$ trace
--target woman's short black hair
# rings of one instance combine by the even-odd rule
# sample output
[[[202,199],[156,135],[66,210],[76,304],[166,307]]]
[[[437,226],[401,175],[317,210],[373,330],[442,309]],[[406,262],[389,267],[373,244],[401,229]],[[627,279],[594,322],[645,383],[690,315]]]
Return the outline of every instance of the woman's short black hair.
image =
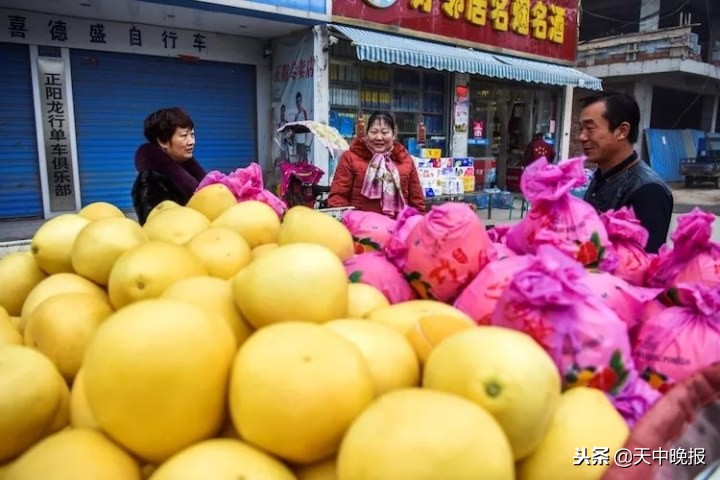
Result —
[[[149,143],[167,142],[172,138],[177,128],[194,129],[194,123],[188,114],[182,109],[178,107],[160,109],[148,115],[145,120],[143,125],[144,129],[144,135]]]
[[[369,131],[370,127],[374,124],[378,122],[382,122],[386,124],[391,128],[393,132],[397,132],[397,128],[396,123],[394,117],[390,112],[384,111],[374,111],[370,116],[365,130]]]

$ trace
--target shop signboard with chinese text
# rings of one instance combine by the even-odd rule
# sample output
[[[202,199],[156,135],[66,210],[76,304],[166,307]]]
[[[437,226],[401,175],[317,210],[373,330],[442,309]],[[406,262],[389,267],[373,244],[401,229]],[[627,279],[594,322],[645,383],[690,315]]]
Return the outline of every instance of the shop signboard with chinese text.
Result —
[[[70,17],[52,14],[8,9],[0,9],[0,42],[20,43],[81,49],[143,54],[161,56],[175,56],[183,58],[257,64],[263,62],[261,45],[257,40],[235,36],[209,32],[158,26]]]
[[[37,61],[37,75],[43,138],[43,143],[41,147],[45,153],[46,175],[48,190],[49,210],[54,213],[59,212],[75,211],[77,198],[75,175],[73,164],[72,143],[70,139],[70,130],[72,126],[69,120],[67,79],[65,72],[65,63],[57,51],[58,56],[44,55],[39,55]]]
[[[402,33],[415,34],[428,39],[449,41],[466,45],[479,44],[499,51],[537,58],[551,58],[558,62],[571,64],[575,62],[577,38],[578,0],[345,0],[335,0],[333,4],[333,15],[336,21],[369,27],[368,23],[382,28],[401,29]]]

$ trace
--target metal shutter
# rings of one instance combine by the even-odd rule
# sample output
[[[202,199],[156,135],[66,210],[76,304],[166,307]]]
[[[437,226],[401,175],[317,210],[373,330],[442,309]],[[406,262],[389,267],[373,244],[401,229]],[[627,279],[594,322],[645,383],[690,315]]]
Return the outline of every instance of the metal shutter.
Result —
[[[132,209],[130,193],[135,176],[134,155],[137,148],[144,140],[141,124],[147,115],[158,108],[178,106],[186,110],[194,121],[197,141],[195,156],[206,171],[219,170],[226,173],[257,160],[256,103],[256,75],[254,66],[214,62],[189,63],[173,58],[78,50],[72,50],[71,57],[73,91],[82,205],[98,201],[107,201],[125,210]]]
[[[0,90],[0,172],[0,218],[41,217],[43,213],[35,118],[32,91],[32,83],[28,45],[6,44],[0,42],[0,56],[5,77],[3,86]]]

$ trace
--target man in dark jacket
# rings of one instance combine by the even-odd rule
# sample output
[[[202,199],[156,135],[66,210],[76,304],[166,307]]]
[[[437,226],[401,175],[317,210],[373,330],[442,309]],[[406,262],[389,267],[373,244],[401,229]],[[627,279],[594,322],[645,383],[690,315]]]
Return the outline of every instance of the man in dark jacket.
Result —
[[[633,147],[638,138],[640,114],[637,102],[629,95],[619,92],[603,91],[581,99],[581,111],[579,121],[580,132],[578,137],[588,161],[597,164],[597,169],[584,198],[601,213],[611,209],[616,210],[622,207],[632,207],[637,217],[650,234],[646,250],[654,254],[666,240],[673,209],[673,198],[671,192],[662,180],[647,164],[639,158]]]

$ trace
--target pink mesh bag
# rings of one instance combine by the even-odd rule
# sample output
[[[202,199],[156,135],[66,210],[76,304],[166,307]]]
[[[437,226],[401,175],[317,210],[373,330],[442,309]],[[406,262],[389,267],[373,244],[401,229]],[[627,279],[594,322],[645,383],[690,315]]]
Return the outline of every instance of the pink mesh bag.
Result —
[[[254,200],[263,202],[270,206],[279,216],[283,215],[287,207],[283,201],[269,191],[264,189],[261,167],[256,163],[251,163],[248,167],[238,169],[226,175],[219,171],[212,171],[207,174],[199,184],[196,191],[208,185],[220,183],[226,186],[234,195],[238,202],[249,200]]]
[[[525,332],[543,347],[553,359],[561,374],[565,389],[581,385],[597,388],[609,394],[626,420],[632,424],[657,400],[658,394],[646,386],[639,378],[633,362],[626,324],[597,296],[584,284],[583,279],[587,274],[581,265],[553,247],[542,244],[530,265],[514,275],[492,314],[492,324]]]
[[[606,271],[634,285],[641,286],[645,285],[647,273],[653,256],[645,252],[645,247],[647,243],[649,234],[637,218],[631,208],[624,207],[616,211],[611,210],[600,215],[601,220],[605,226],[610,241],[613,247],[616,258],[615,268]],[[611,265],[600,264],[600,268],[604,270]]]
[[[393,232],[395,227],[396,221],[384,215],[374,212],[354,210],[344,212],[342,218],[342,222],[350,232],[355,243],[355,252],[359,253],[382,250]]]
[[[501,296],[514,276],[519,272],[527,268],[535,261],[534,257],[526,255],[518,255],[489,262],[462,292],[453,305],[468,315],[477,323],[483,325],[490,325],[492,314]]]
[[[540,244],[551,244],[587,267],[598,267],[608,254],[610,245],[605,227],[593,207],[570,193],[572,189],[582,186],[585,182],[583,158],[573,158],[555,165],[542,158],[533,163],[525,169],[521,178],[521,190],[531,204],[528,214],[523,220],[511,227],[507,233],[507,245],[518,253],[534,253]]]
[[[402,232],[400,236],[407,234],[403,255],[394,255],[391,259],[402,271],[421,299],[432,299],[451,303],[469,282],[476,276],[489,260],[490,240],[482,222],[467,204],[450,202],[433,208],[426,214],[410,229]]]
[[[369,284],[382,292],[391,304],[399,303],[417,298],[415,292],[399,270],[391,263],[385,257],[381,252],[368,252],[353,256],[344,262],[346,272],[351,282]]]
[[[677,229],[672,234],[673,247],[663,246],[657,256],[652,262],[648,272],[648,285],[654,287],[669,288],[676,284],[698,282],[711,286],[720,287],[720,244],[711,241],[712,233],[712,224],[715,219],[714,215],[695,208],[690,213],[679,216]]]
[[[642,375],[653,387],[663,392],[676,383],[683,380],[697,371],[720,360],[720,289],[702,284],[681,283],[670,291],[669,297],[673,299],[674,305],[660,311],[645,322],[640,329],[634,354],[636,364]]]

